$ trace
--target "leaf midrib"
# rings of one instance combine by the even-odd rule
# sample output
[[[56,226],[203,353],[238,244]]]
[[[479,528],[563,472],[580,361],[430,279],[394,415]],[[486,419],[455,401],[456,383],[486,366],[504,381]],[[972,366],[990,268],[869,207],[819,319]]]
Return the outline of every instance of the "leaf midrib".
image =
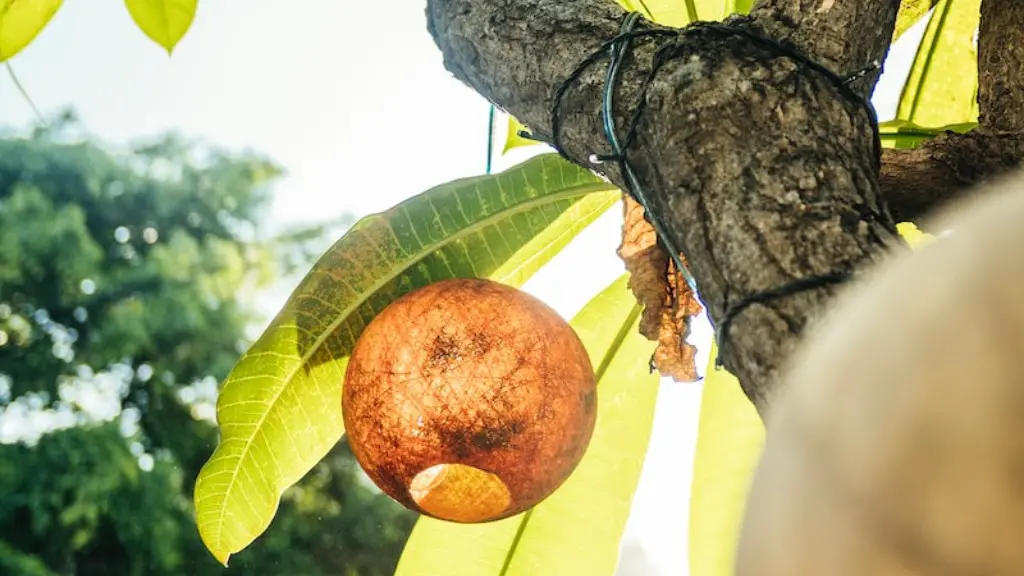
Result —
[[[443,241],[425,248],[408,259],[404,265],[391,274],[385,274],[363,294],[368,296],[358,298],[342,313],[338,314],[339,320],[330,323],[310,346],[307,352],[303,354],[296,368],[285,378],[281,387],[267,405],[267,410],[256,424],[253,435],[246,439],[238,457],[239,464],[235,466],[224,493],[224,503],[228,501],[231,492],[236,483],[238,472],[254,441],[270,413],[274,410],[276,404],[299,370],[306,365],[311,357],[323,344],[328,336],[334,332],[357,308],[365,303],[369,297],[410,267],[436,251],[442,246],[489,225],[494,222],[525,211],[537,206],[574,196],[579,196],[615,189],[604,182],[593,182],[574,187],[560,192],[536,197],[494,214],[462,229],[449,236]],[[216,535],[218,544],[223,544],[223,523],[226,513],[227,506],[223,505],[217,520]]]

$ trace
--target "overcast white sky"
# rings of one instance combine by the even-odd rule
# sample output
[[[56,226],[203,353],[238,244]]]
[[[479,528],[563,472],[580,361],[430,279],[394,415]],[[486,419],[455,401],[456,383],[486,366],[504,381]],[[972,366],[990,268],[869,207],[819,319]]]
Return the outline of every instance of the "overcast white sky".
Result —
[[[24,85],[44,114],[73,104],[92,133],[115,144],[172,129],[234,148],[252,148],[269,154],[289,171],[277,189],[272,217],[280,223],[335,217],[347,211],[362,215],[384,209],[435,184],[484,171],[488,104],[449,75],[424,27],[423,0],[378,0],[371,2],[308,0],[275,0],[203,0],[193,27],[171,57],[137,31],[120,0],[69,0],[36,42],[11,62]],[[689,483],[701,384],[663,384],[652,442],[624,544],[626,557],[642,554],[658,574],[686,574],[688,504],[678,490]],[[615,253],[620,216],[614,208],[525,286],[568,317],[623,271]],[[0,78],[0,124],[22,126],[32,119],[32,111],[10,82]],[[891,62],[876,101],[881,119],[890,118],[909,62]],[[268,297],[268,308],[280,304],[290,285]],[[901,44],[917,44],[923,28],[908,33]],[[705,324],[694,341],[706,348],[709,332]],[[499,169],[523,158],[526,152],[496,162]]]

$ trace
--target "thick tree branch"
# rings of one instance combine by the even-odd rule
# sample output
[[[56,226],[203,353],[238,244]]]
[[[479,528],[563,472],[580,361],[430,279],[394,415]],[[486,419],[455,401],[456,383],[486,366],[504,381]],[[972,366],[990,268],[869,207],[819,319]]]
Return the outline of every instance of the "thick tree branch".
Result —
[[[637,104],[655,49],[673,41],[674,57],[662,67],[646,94],[646,107],[629,157],[670,235],[689,260],[712,319],[719,322],[730,302],[789,282],[855,268],[879,255],[896,237],[894,225],[879,196],[872,118],[827,77],[744,37],[691,28],[673,40],[642,41],[622,69],[616,111],[618,125],[623,127]],[[588,54],[618,33],[624,12],[608,0],[428,0],[428,26],[454,75],[531,127],[536,135],[551,139],[549,105],[558,86]],[[856,70],[885,54],[898,7],[898,0],[781,0],[760,3],[751,18],[732,18],[730,24],[780,35],[839,73]],[[824,287],[748,308],[735,319],[723,348],[728,351],[726,363],[762,412],[769,404],[779,370],[806,324],[827,304],[835,288]],[[608,149],[599,123],[604,66],[596,66],[567,94],[562,110],[564,151],[581,160]],[[620,175],[608,165],[591,166],[622,186]],[[857,89],[868,94],[872,82],[869,78]]]
[[[994,134],[982,127],[966,134],[947,133],[910,150],[884,150],[879,183],[895,221],[919,221],[937,207],[968,192],[975,184],[1018,166],[1024,157],[1024,132],[1016,134]]]
[[[1024,4],[1018,0],[984,0],[981,5],[981,16],[979,34],[979,92],[980,122],[985,129],[994,134],[1024,134]]]
[[[981,5],[981,19],[979,33],[979,90],[980,126],[970,133],[962,135],[950,133],[910,150],[885,150],[879,185],[893,215],[899,221],[916,221],[947,200],[961,196],[976,184],[1020,165],[1024,157],[1024,3],[1017,0],[984,0]]]

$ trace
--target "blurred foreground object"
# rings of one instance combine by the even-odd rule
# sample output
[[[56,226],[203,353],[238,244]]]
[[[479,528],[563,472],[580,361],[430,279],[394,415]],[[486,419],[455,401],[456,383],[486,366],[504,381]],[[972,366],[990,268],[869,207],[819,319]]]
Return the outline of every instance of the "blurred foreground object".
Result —
[[[1024,455],[1024,304],[1021,294],[1024,270],[1024,177],[1018,175],[989,186],[976,200],[953,207],[932,229],[953,231],[915,253],[901,253],[869,273],[868,278],[842,295],[828,316],[808,336],[793,361],[786,385],[768,413],[766,449],[753,481],[738,554],[737,575],[800,575],[1024,574],[1024,480],[1019,467]]]

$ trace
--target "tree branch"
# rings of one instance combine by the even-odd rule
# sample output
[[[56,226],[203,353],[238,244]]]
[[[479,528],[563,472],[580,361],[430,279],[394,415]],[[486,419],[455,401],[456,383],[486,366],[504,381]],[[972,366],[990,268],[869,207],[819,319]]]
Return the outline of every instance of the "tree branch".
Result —
[[[916,148],[905,150],[885,150],[879,180],[886,201],[893,216],[898,222],[907,221],[919,222],[937,207],[970,191],[974,185],[1018,166],[1024,157],[1024,133],[1012,134],[996,134],[982,127],[966,134],[947,133],[925,142]]]
[[[621,69],[615,111],[617,125],[623,127],[639,101],[655,50],[668,45],[673,52],[645,93],[646,111],[640,120],[629,159],[672,239],[689,260],[711,319],[721,321],[730,302],[792,281],[856,268],[874,258],[896,239],[895,227],[879,195],[872,118],[827,77],[742,36],[690,28],[675,38],[640,42]],[[587,55],[618,33],[624,12],[608,0],[428,0],[428,27],[455,76],[530,126],[536,136],[551,141],[549,105],[558,86]],[[898,6],[898,0],[771,0],[760,3],[751,18],[732,18],[728,23],[787,39],[840,74],[856,70],[886,54]],[[745,391],[763,413],[770,402],[779,370],[806,324],[828,303],[835,288],[823,287],[748,308],[734,320],[723,350],[728,351],[726,367],[740,378]],[[562,111],[564,151],[581,161],[608,148],[599,121],[605,66],[595,66],[566,94]],[[592,166],[620,186],[624,184],[614,166]],[[856,86],[862,94],[870,93],[873,77]]]
[[[1018,0],[984,0],[981,5],[981,19],[979,33],[979,89],[980,127],[967,134],[948,133],[911,150],[888,150],[884,151],[880,182],[884,196],[894,217],[899,221],[918,221],[937,206],[951,199],[961,196],[976,184],[1018,166],[1024,158],[1024,4]]]
[[[993,134],[1011,133],[1024,135],[1024,4],[1017,0],[984,0],[981,5],[981,16],[979,34],[979,101],[981,126]]]

